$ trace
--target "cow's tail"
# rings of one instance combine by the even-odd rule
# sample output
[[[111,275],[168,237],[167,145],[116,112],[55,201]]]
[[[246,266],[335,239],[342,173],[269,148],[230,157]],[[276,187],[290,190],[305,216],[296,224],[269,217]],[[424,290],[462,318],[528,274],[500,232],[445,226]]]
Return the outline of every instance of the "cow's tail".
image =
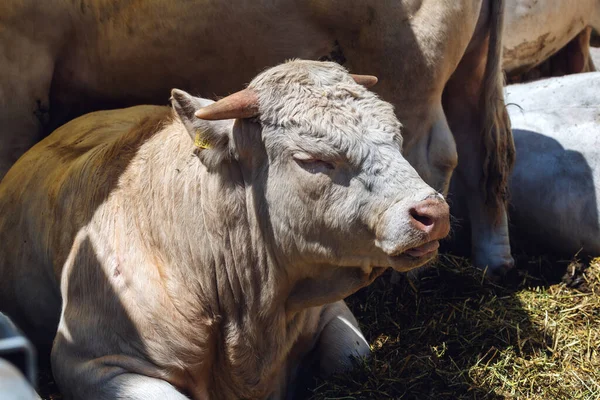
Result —
[[[486,64],[483,81],[483,86],[481,102],[483,135],[484,155],[483,185],[485,189],[486,196],[485,201],[490,205],[500,206],[505,204],[508,199],[508,187],[509,177],[513,167],[515,158],[515,150],[510,123],[504,100],[503,89],[504,78],[502,70],[502,40],[505,0],[487,0],[491,2],[489,25],[489,44]]]

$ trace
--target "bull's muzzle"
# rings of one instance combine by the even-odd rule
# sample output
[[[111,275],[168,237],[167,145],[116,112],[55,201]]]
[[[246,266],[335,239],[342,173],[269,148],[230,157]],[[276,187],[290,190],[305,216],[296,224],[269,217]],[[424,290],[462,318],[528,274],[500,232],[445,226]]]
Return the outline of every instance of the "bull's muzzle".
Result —
[[[449,206],[441,195],[433,193],[421,200],[408,206],[399,203],[388,210],[379,226],[377,244],[391,259],[393,266],[398,263],[398,267],[405,268],[406,260],[414,260],[414,266],[434,257],[439,246],[439,241],[447,236],[450,231],[450,225]]]
[[[409,210],[410,218],[410,222],[414,229],[424,232],[427,236],[428,241],[433,241],[443,239],[448,235],[450,230],[449,207],[445,200],[436,195],[434,195],[418,203]]]

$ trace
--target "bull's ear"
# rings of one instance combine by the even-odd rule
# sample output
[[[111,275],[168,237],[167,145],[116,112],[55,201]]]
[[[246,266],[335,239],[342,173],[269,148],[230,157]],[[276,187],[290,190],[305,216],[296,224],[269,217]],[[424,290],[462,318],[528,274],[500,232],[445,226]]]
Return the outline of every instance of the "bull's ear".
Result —
[[[218,120],[212,121],[200,119],[194,115],[198,110],[215,102],[210,100],[192,96],[186,92],[178,89],[171,90],[171,103],[174,110],[178,115],[195,145],[199,151],[210,158],[227,158],[229,151],[229,139],[233,125],[234,120]]]

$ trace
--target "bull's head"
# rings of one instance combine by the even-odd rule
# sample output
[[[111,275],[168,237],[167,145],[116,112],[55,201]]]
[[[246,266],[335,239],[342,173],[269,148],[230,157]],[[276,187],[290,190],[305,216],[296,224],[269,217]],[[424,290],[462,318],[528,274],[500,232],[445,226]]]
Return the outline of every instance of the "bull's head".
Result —
[[[377,82],[375,77],[350,75],[338,64],[306,61],[293,61],[267,70],[254,79],[246,89],[215,102],[193,97],[183,91],[173,90],[173,107],[199,148],[198,155],[207,168],[217,170],[222,163],[240,163],[245,186],[252,188],[254,207],[267,227],[267,235],[279,260],[289,266],[300,264],[314,266],[360,266],[365,272],[374,267],[391,267],[400,271],[406,271],[423,264],[436,255],[439,240],[446,236],[449,230],[448,207],[442,196],[424,182],[402,155],[401,125],[395,116],[392,106],[364,88]]]

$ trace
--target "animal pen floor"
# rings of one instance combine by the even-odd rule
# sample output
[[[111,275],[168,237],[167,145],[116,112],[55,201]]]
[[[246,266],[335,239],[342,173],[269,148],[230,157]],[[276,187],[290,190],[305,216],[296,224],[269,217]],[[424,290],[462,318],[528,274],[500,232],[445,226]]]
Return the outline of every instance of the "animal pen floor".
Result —
[[[404,277],[399,284],[391,285],[389,273],[349,298],[348,302],[372,347],[372,361],[362,362],[354,373],[315,382],[316,389],[306,392],[309,399],[514,399],[600,399],[600,259],[591,260],[587,269],[581,263],[553,261],[542,258],[523,258],[518,260],[518,267],[501,287],[483,280],[480,272],[474,269],[462,258],[447,255],[441,257],[435,267],[426,271],[413,283]],[[44,399],[60,399],[49,373],[45,371],[40,378],[40,391]]]

